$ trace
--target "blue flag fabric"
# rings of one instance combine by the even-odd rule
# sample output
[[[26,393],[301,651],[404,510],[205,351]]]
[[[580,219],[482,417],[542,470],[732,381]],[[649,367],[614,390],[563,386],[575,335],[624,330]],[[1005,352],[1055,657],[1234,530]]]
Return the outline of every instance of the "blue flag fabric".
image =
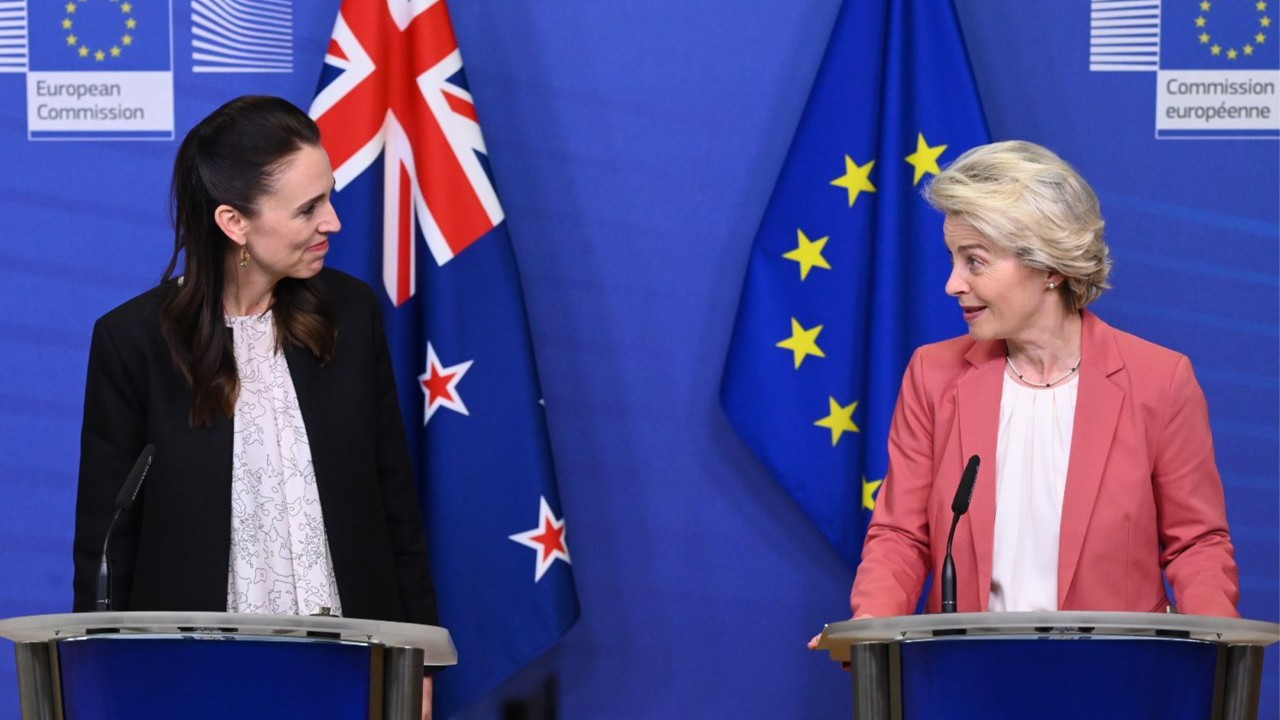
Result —
[[[888,468],[887,435],[905,367],[915,346],[964,333],[960,310],[943,292],[951,264],[942,237],[942,219],[919,195],[929,178],[964,151],[989,139],[952,3],[933,0],[846,0],[839,12],[824,57],[753,246],[721,387],[721,403],[735,429],[846,559],[855,566],[876,494]]]
[[[465,82],[460,55],[444,3],[390,3],[385,0],[343,0],[312,109],[334,168],[337,191],[334,199],[343,227],[330,249],[330,264],[370,281],[384,299],[384,317],[421,498],[442,625],[451,631],[460,663],[436,676],[436,717],[450,717],[550,647],[577,619],[579,610],[517,266],[492,180],[477,114]]]

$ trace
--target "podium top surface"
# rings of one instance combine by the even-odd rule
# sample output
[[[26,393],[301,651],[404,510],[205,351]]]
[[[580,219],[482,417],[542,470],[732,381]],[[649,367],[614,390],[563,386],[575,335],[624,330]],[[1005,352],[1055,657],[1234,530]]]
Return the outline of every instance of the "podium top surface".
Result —
[[[384,621],[336,617],[199,612],[158,612],[120,612],[74,613],[19,617],[0,620],[0,636],[15,642],[36,642],[82,637],[103,632],[117,632],[121,634],[176,634],[199,635],[234,634],[247,636],[300,637],[317,636],[347,641],[397,647],[417,648],[424,651],[424,664],[436,666],[457,664],[457,653],[448,631],[442,627]]]
[[[1253,620],[1190,615],[1122,612],[991,612],[936,614],[850,620],[825,625],[818,648],[830,651],[834,660],[848,661],[851,646],[864,643],[918,640],[944,636],[988,637],[1005,636],[1070,636],[1074,635],[1184,638],[1222,643],[1267,646],[1280,640],[1280,624]]]

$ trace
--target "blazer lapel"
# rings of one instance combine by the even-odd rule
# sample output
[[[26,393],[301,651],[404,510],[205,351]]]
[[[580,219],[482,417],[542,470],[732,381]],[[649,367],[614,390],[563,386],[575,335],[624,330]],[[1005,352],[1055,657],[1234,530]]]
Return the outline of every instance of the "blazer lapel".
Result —
[[[981,461],[972,501],[966,518],[969,524],[977,566],[979,610],[988,610],[989,592],[985,592],[991,583],[996,495],[995,478],[996,452],[1003,378],[1005,347],[1003,342],[977,342],[966,355],[966,359],[975,367],[957,383],[957,405],[961,455],[960,462],[953,468],[941,468],[942,473],[954,472],[957,484],[969,457],[977,454]]]
[[[307,349],[286,342],[284,351],[306,432],[314,470],[320,492],[324,493],[326,480],[321,469],[331,467],[330,456],[342,447],[341,438],[331,437],[329,431],[332,424],[324,421],[329,417],[336,417],[332,413],[342,411],[329,407],[321,376],[322,369],[317,358]]]
[[[1063,607],[1078,564],[1088,523],[1096,500],[1125,395],[1124,391],[1109,378],[1124,366],[1109,327],[1090,312],[1083,311],[1080,375],[1060,531],[1058,571],[1058,606]]]

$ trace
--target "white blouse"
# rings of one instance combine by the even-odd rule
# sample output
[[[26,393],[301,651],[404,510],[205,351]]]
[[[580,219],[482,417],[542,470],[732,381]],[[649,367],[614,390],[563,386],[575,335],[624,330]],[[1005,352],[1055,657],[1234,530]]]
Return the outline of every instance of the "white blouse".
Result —
[[[240,383],[234,414],[231,541],[227,598],[227,612],[310,615],[327,606],[335,616],[342,613],[316,483],[309,442],[285,356],[276,350],[275,325],[271,311],[259,316],[228,317],[226,321],[233,332],[233,351]]]
[[[1058,555],[1062,510],[1073,429],[1079,376],[1054,388],[1031,388],[1019,384],[1006,373],[1002,392],[997,447],[996,478],[996,508],[993,557],[989,604],[990,611],[1058,610]]]

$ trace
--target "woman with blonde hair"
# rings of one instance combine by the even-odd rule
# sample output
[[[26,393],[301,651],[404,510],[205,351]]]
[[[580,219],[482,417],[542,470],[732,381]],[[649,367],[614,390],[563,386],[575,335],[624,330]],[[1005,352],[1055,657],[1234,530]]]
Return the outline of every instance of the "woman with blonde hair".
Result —
[[[971,149],[938,175],[926,190],[926,199],[945,215],[944,236],[954,266],[945,288],[968,324],[968,335],[918,348],[907,369],[890,431],[889,466],[866,537],[850,600],[856,618],[911,614],[929,575],[934,574],[928,611],[940,610],[940,574],[952,515],[951,504],[968,458],[976,454],[982,461],[970,510],[956,531],[954,546],[958,611],[1086,610],[1163,612],[1172,605],[1164,587],[1167,576],[1180,612],[1237,617],[1238,579],[1204,396],[1187,357],[1111,327],[1086,308],[1106,290],[1111,266],[1096,193],[1070,165],[1039,145],[1014,140]]]

